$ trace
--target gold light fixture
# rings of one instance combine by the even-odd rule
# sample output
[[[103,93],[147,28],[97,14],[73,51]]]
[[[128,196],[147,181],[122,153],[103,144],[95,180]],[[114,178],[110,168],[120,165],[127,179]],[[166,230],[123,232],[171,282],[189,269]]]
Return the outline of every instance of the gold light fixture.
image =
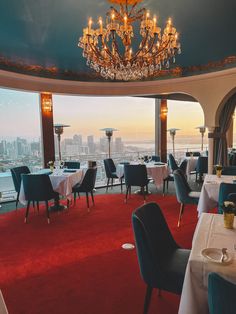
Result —
[[[178,34],[173,26],[170,17],[162,34],[161,28],[157,26],[157,19],[155,15],[152,19],[149,12],[146,8],[137,8],[138,4],[144,0],[107,0],[120,7],[118,9],[112,6],[106,14],[106,20],[105,24],[100,16],[98,20],[98,28],[92,29],[93,20],[89,17],[88,26],[83,29],[83,35],[79,40],[78,46],[83,49],[83,55],[87,60],[87,65],[93,69],[106,79],[127,81],[132,80],[137,80],[149,77],[153,77],[158,76],[162,68],[169,68],[171,62],[175,62],[175,55],[181,53],[180,46],[178,39]],[[132,27],[134,22],[140,22],[139,29],[139,33],[135,34],[136,27]],[[135,37],[136,40],[140,39],[140,44],[132,42]]]

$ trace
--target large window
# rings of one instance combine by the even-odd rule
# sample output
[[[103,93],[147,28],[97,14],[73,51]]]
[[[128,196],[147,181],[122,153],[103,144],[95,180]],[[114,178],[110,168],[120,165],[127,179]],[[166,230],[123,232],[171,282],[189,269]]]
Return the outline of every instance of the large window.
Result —
[[[27,165],[34,171],[42,166],[41,146],[40,139],[39,106],[39,97],[38,93],[33,93],[18,91],[7,89],[0,89],[0,192],[6,192],[14,189],[9,169],[14,166],[23,165]]]

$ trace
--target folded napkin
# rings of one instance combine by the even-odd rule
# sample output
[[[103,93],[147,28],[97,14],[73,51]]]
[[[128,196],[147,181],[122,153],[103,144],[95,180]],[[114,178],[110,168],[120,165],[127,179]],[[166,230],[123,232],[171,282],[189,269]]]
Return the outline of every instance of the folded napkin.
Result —
[[[155,162],[154,165],[165,165],[165,163],[161,162]]]
[[[45,174],[49,175],[53,173],[52,172],[50,169],[39,169],[41,170],[37,171],[37,174]]]
[[[64,172],[71,173],[78,171],[75,169],[64,169],[63,173]]]

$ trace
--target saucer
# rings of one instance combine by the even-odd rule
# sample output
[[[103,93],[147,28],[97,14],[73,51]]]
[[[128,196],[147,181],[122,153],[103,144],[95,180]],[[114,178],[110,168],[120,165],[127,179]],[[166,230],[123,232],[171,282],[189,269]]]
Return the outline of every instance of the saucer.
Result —
[[[225,257],[223,261],[221,261],[222,253],[222,249],[214,248],[206,248],[201,251],[202,256],[203,256],[208,259],[208,260],[212,262],[221,264],[225,264],[229,263],[232,259],[232,254],[228,252],[225,253]]]

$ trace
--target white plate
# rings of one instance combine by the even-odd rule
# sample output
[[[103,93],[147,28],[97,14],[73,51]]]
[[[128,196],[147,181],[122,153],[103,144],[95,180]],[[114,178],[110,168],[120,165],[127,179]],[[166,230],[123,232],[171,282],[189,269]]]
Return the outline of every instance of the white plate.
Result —
[[[226,264],[230,262],[231,261],[233,256],[227,251],[225,255],[226,255],[223,262],[221,262],[222,252],[222,250],[217,248],[206,248],[201,251],[201,253],[204,257],[213,262],[221,264]]]

